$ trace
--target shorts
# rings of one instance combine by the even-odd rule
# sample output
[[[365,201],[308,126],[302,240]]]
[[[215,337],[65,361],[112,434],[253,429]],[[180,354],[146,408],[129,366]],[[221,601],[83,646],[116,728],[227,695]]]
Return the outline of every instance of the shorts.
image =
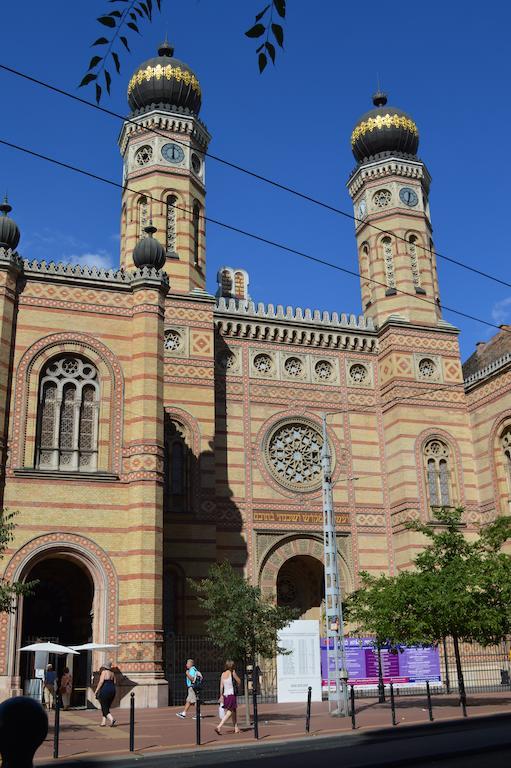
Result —
[[[194,704],[196,703],[196,694],[192,687],[190,686],[189,685],[186,700],[187,703]]]

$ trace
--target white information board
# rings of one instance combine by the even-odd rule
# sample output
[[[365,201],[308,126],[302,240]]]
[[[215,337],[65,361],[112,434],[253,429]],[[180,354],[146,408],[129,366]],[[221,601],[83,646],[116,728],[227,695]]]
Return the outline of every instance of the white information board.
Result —
[[[312,701],[321,701],[322,696],[321,687],[321,672],[319,620],[296,620],[279,632],[279,646],[288,650],[289,654],[277,656],[277,702],[307,702],[308,686],[312,687]]]

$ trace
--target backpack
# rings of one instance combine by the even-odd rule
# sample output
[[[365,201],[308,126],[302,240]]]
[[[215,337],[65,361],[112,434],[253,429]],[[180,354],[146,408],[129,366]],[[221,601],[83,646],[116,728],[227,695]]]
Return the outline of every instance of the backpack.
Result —
[[[202,674],[198,671],[191,686],[195,693],[197,693],[201,691],[203,686],[203,678]]]

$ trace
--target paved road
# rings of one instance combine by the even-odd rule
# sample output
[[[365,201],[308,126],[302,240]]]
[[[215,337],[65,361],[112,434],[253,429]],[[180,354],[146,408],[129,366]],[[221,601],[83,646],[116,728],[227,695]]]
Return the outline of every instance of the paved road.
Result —
[[[144,768],[216,768],[220,766],[239,768],[257,768],[256,761],[264,760],[265,768],[314,768],[320,765],[327,768],[366,768],[408,766],[415,768],[427,768],[487,766],[497,767],[511,764],[511,715],[498,715],[470,720],[444,722],[403,728],[381,729],[359,733],[354,732],[330,737],[313,737],[292,742],[261,742],[254,746],[235,746],[198,749],[179,753],[133,755],[127,758],[111,758],[104,756],[95,760],[90,759],[59,763],[59,767],[74,766],[96,768],[107,765],[113,768],[134,768],[134,763],[143,764]]]

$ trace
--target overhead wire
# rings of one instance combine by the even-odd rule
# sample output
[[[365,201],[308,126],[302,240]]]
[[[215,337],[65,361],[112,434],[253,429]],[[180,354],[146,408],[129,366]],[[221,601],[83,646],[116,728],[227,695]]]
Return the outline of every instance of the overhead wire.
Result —
[[[291,254],[299,256],[308,260],[336,270],[360,280],[361,276],[359,272],[339,265],[246,230],[204,214],[204,220],[223,228]],[[139,191],[115,181],[49,156],[0,138],[0,144],[26,154],[117,188],[138,194]],[[502,330],[501,326],[479,317],[445,305],[441,305],[444,310],[460,316],[496,329]],[[396,288],[397,293],[437,307],[437,302],[420,295]],[[364,276],[365,280],[381,287],[388,288],[387,284],[372,278]],[[170,207],[190,214],[191,210],[174,204]],[[149,194],[144,192],[145,197],[160,204],[162,201]]]
[[[349,219],[358,224],[362,223],[381,234],[391,235],[396,239],[409,244],[408,240],[403,236],[379,226],[373,222],[368,221],[290,186],[277,181],[217,155],[206,150],[194,147],[195,151],[223,165],[315,205]],[[18,77],[108,115],[140,128],[140,124],[134,119],[126,116],[76,95],[64,89],[27,74],[7,65],[0,63],[0,69]],[[511,288],[511,283],[503,279],[435,250],[434,252],[436,257],[506,287]],[[144,130],[167,139],[169,134],[154,128],[144,128]],[[415,246],[425,252],[430,254],[431,248],[416,241]],[[173,142],[188,147],[187,143],[173,137]]]

